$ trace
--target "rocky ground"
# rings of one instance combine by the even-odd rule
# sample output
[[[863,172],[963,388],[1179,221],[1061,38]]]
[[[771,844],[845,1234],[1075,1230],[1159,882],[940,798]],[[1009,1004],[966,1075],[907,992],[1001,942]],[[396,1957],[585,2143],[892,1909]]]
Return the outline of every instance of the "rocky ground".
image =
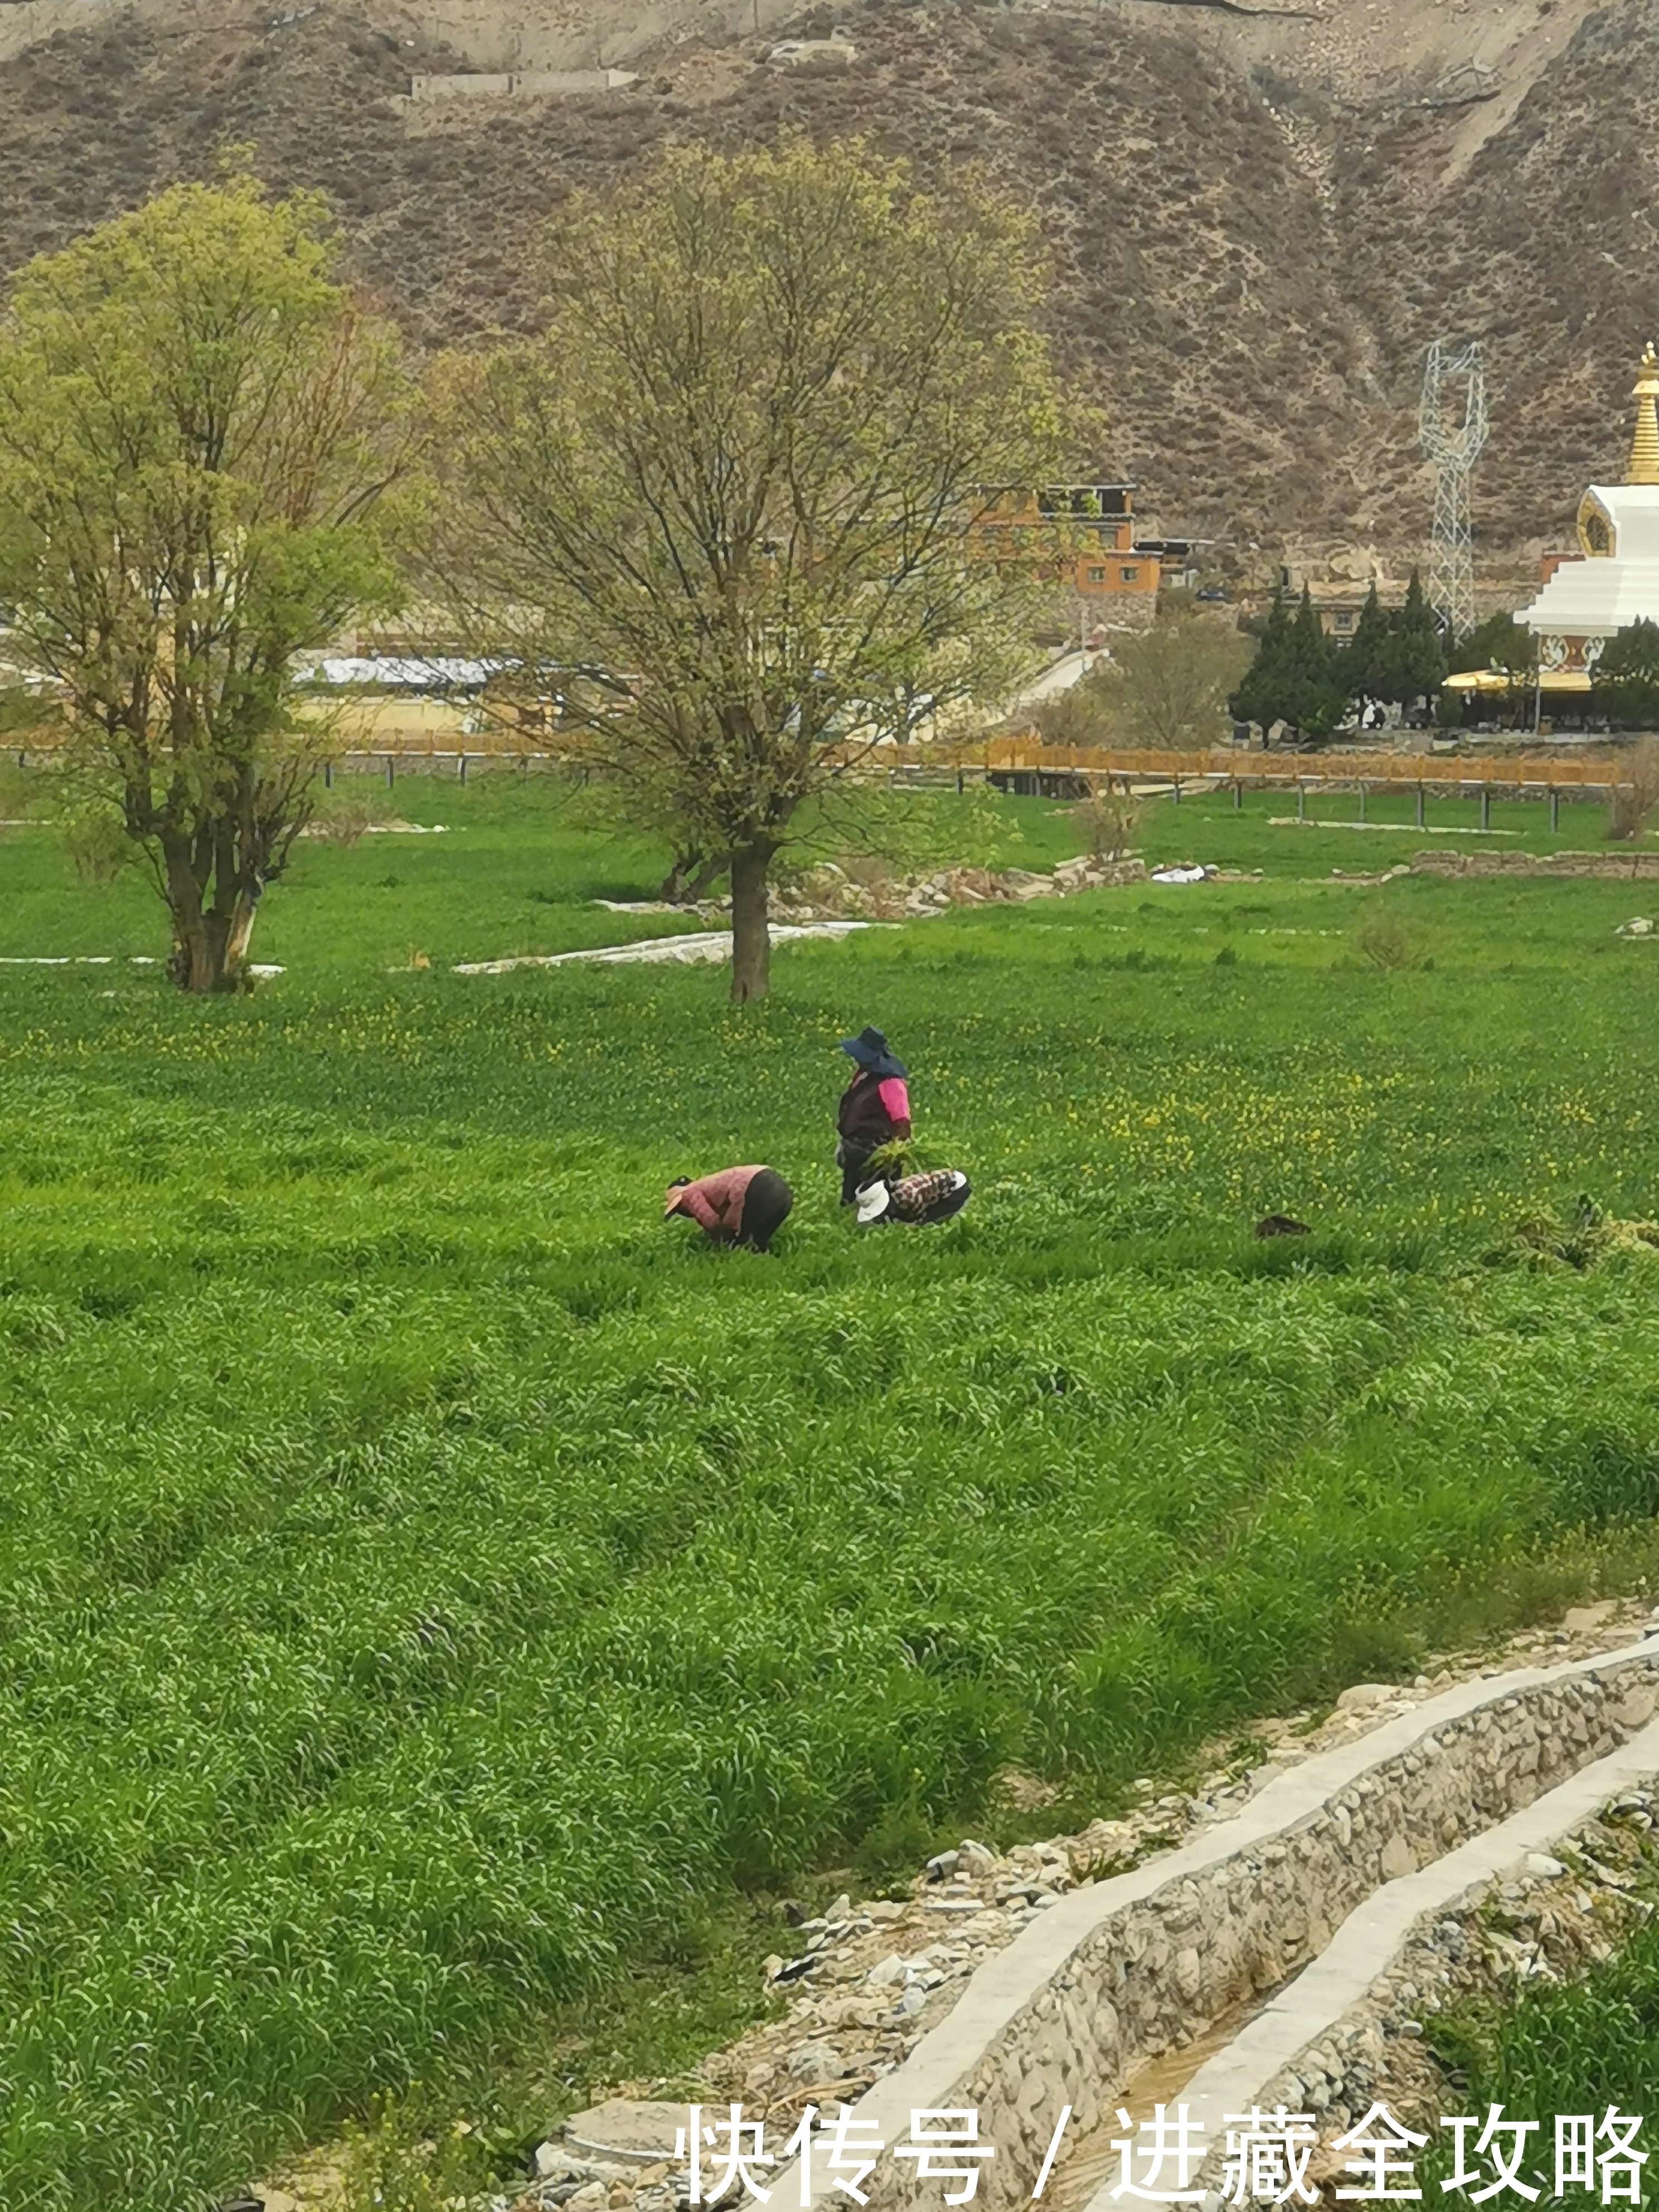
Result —
[[[828,862],[802,872],[773,890],[768,908],[770,922],[787,927],[833,920],[904,921],[963,907],[1018,903],[1148,879],[1145,862],[1137,856],[1082,855],[1060,864],[1051,873],[1013,868],[999,872],[958,866],[923,873],[901,874],[881,864],[854,871]],[[729,923],[730,901],[708,900],[677,902],[600,901],[615,912],[693,915],[713,927]]]
[[[830,862],[814,867],[786,885],[773,902],[772,917],[781,922],[842,917],[881,920],[915,918],[957,907],[1024,902],[1042,897],[1066,896],[1083,890],[1146,880],[1147,867],[1138,856],[1085,854],[1060,864],[1051,873],[1015,868],[995,872],[964,866],[901,877],[880,868],[860,876]]]

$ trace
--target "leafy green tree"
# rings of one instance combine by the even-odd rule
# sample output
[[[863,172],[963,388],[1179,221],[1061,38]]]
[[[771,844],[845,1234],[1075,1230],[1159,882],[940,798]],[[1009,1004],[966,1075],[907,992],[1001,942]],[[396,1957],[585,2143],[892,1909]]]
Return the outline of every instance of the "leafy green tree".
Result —
[[[1607,642],[1595,668],[1594,679],[1596,697],[1613,721],[1625,727],[1659,727],[1659,624],[1644,617],[1621,629]]]
[[[1518,689],[1532,682],[1538,667],[1538,640],[1534,634],[1507,611],[1492,614],[1447,653],[1456,671],[1490,670],[1506,674]]]
[[[0,325],[0,603],[9,607],[9,654],[55,687],[78,789],[76,819],[100,810],[143,855],[171,915],[176,979],[192,992],[234,988],[242,981],[257,904],[307,819],[328,732],[298,721],[289,707],[295,653],[325,644],[356,607],[390,605],[395,581],[385,535],[385,496],[406,459],[403,381],[391,333],[360,312],[330,273],[334,254],[320,201],[303,196],[272,204],[247,181],[223,189],[181,185],[21,271]]]
[[[1494,702],[1507,708],[1513,716],[1528,711],[1539,667],[1538,637],[1506,611],[1489,616],[1461,641],[1448,641],[1445,656],[1449,672],[1482,671],[1503,675],[1508,681],[1502,695],[1490,690],[1480,695],[1489,714]],[[1467,699],[1450,688],[1442,690],[1437,718],[1444,727],[1466,720],[1466,709],[1474,711],[1474,694]]]
[[[955,705],[1006,696],[1030,663],[1028,639],[1046,592],[1027,546],[972,532],[995,488],[1056,482],[1063,453],[1060,400],[1043,339],[1043,263],[1029,217],[975,186],[938,197],[918,191],[907,169],[846,146],[820,151],[796,139],[727,155],[701,146],[676,149],[647,176],[562,212],[553,239],[551,319],[538,336],[451,358],[435,380],[434,406],[447,495],[428,546],[435,590],[475,645],[522,668],[580,671],[560,686],[571,744],[618,789],[639,820],[672,825],[676,850],[723,855],[732,876],[734,1000],[762,997],[769,987],[768,882],[775,855],[799,833],[804,805],[857,772],[879,741],[908,738]]]

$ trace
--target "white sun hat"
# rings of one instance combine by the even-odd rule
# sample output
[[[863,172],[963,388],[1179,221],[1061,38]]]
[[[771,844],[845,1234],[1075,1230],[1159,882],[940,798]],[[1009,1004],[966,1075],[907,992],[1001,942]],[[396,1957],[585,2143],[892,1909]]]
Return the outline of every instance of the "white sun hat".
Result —
[[[890,1190],[885,1182],[877,1181],[864,1187],[857,1194],[857,1218],[860,1224],[866,1225],[881,1218],[887,1212],[890,1201]]]

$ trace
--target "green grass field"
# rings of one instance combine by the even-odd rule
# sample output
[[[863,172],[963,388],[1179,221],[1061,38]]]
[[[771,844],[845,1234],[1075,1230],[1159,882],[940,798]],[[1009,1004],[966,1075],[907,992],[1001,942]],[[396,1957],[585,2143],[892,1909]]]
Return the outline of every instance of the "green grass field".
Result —
[[[664,856],[573,824],[550,788],[406,781],[395,805],[449,834],[310,848],[270,897],[254,951],[287,972],[249,1000],[187,1004],[129,956],[166,951],[158,908],[137,882],[82,887],[42,830],[0,840],[0,954],[112,957],[110,966],[0,966],[0,2203],[59,2212],[199,2206],[367,2092],[532,2040],[553,2010],[674,1949],[731,1898],[851,1859],[875,1880],[966,1819],[995,1820],[994,1778],[1015,1763],[1098,1805],[1207,1737],[1547,1606],[1589,1579],[1643,1574],[1659,1493],[1659,1276],[1625,1256],[1586,1273],[1519,1264],[1513,1224],[1586,1192],[1615,1214],[1659,1212],[1659,946],[1613,935],[1648,892],[1629,884],[1320,881],[1412,838],[1267,828],[1284,802],[1154,808],[1146,848],[1264,870],[1261,883],[1111,891],[779,950],[770,1001],[732,1011],[720,969],[574,969],[463,979],[449,962],[650,933],[586,902],[651,892]],[[975,1200],[945,1231],[857,1234],[835,1203],[836,1039],[874,1020],[910,1063],[922,1154],[969,1170]],[[714,1252],[658,1218],[667,1177],[763,1158],[791,1176],[798,1208],[769,1258]],[[969,855],[1041,864],[1070,848],[1063,812],[1010,801]],[[1371,913],[1395,918],[1416,965],[1383,972],[1355,948]],[[1311,1239],[1256,1243],[1250,1225],[1273,1209],[1311,1223]],[[1596,842],[1588,808],[1556,842]]]

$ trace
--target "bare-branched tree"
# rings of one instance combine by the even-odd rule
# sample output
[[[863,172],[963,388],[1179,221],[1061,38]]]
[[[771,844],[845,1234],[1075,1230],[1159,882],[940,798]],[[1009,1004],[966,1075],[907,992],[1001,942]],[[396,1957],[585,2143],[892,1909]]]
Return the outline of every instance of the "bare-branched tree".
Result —
[[[1099,661],[1076,685],[1037,709],[1036,720],[1046,742],[1152,748],[1164,750],[1194,750],[1224,742],[1228,735],[1227,701],[1251,659],[1251,645],[1237,632],[1200,613],[1176,607],[1160,613],[1153,626],[1143,632],[1113,639],[1110,657]]]
[[[559,691],[567,740],[613,783],[641,824],[669,832],[677,851],[730,869],[733,921],[732,998],[759,998],[769,985],[768,874],[806,801],[859,769],[883,741],[908,739],[966,702],[1004,696],[1023,670],[1042,586],[1028,553],[975,526],[998,489],[1046,483],[1058,472],[1061,408],[1043,337],[1043,258],[1029,220],[985,189],[922,194],[902,166],[796,141],[730,156],[688,147],[606,201],[579,201],[557,226],[550,318],[539,337],[450,358],[435,381],[436,437],[447,494],[428,544],[439,593],[477,649],[514,664],[526,685]]]

